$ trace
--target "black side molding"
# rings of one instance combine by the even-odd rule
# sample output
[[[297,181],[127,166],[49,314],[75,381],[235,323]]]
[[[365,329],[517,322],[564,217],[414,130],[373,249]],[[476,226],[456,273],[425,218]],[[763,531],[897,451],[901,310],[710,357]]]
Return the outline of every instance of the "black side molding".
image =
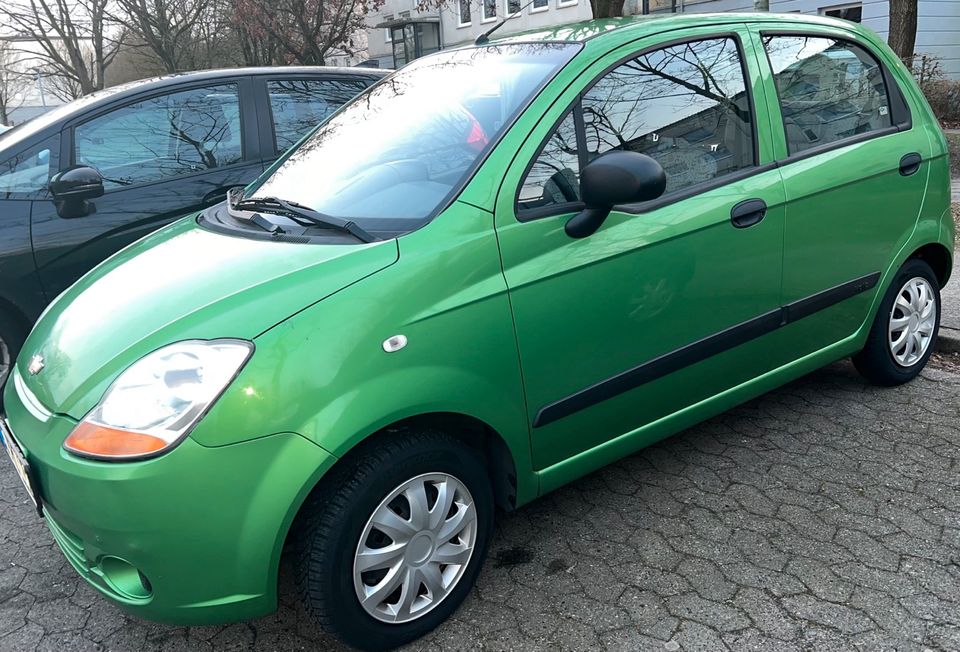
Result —
[[[627,370],[541,408],[533,422],[534,429],[543,426],[675,372],[772,332],[783,326],[808,316],[874,288],[880,280],[881,272],[874,272],[799,300],[711,335]]]
[[[881,276],[880,272],[875,272],[793,302],[783,307],[784,313],[784,324],[796,321],[874,288],[879,281]]]

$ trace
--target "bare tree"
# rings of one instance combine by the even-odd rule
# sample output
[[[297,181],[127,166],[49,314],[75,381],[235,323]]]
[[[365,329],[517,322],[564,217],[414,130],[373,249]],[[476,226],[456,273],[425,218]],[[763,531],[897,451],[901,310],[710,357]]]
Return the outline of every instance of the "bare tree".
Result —
[[[25,57],[34,59],[36,63],[77,88],[82,95],[103,88],[105,72],[119,49],[120,39],[108,37],[107,32],[110,23],[107,13],[108,0],[6,0],[0,7],[0,19],[16,36],[36,44],[37,50],[24,49]]]
[[[235,26],[243,33],[245,62],[249,64],[295,63],[309,65],[324,65],[331,54],[341,51],[352,54],[351,36],[357,31],[365,28],[365,13],[381,6],[383,0],[233,0]]]
[[[20,56],[11,41],[7,39],[0,39],[0,124],[10,124],[10,112],[22,105],[23,101],[23,94],[29,86],[30,78],[20,65]]]
[[[171,73],[206,67],[211,63],[207,59],[208,52],[203,39],[210,35],[204,28],[207,22],[216,19],[214,10],[217,3],[213,0],[116,0],[117,11],[115,17],[117,21],[127,27],[131,38],[129,47],[146,47],[158,60],[165,71]]]
[[[917,32],[918,6],[917,0],[889,0],[889,6],[890,10],[888,43],[894,51],[908,66],[912,66],[915,49],[916,36]]]

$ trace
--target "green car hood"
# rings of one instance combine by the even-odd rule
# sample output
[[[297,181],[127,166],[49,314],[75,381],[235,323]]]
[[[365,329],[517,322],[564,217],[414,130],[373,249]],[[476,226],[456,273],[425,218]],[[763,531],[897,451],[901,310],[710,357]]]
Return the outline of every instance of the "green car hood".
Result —
[[[143,239],[105,261],[56,299],[46,310],[27,339],[17,362],[17,370],[27,386],[47,409],[79,419],[96,404],[115,377],[143,355],[172,342],[190,339],[239,338],[250,340],[300,310],[397,261],[399,255],[396,240],[365,245],[285,243],[224,235],[200,228],[193,219],[185,219]],[[32,357],[43,356],[44,368],[34,376],[27,371]]]

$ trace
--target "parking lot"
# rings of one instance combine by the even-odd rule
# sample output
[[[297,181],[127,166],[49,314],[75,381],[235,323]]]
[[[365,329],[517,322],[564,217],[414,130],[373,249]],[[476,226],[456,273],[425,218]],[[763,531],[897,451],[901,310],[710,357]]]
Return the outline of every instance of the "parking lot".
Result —
[[[866,386],[848,363],[839,363],[613,465],[501,519],[479,585],[453,619],[410,649],[607,649],[623,650],[960,649],[960,371],[942,363],[931,365],[913,384],[889,391]],[[0,466],[0,565],[0,650],[315,650],[335,647],[296,605],[287,571],[282,583],[280,612],[255,622],[213,627],[175,628],[128,618],[77,578],[34,513],[6,460]]]

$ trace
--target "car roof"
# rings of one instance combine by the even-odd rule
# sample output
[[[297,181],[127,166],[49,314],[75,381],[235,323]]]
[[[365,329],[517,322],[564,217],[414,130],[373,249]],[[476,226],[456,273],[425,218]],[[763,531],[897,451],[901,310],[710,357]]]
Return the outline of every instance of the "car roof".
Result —
[[[626,30],[647,33],[663,32],[688,27],[698,27],[736,23],[777,23],[783,28],[806,26],[838,27],[849,29],[856,27],[854,23],[840,19],[802,14],[770,13],[726,12],[717,13],[654,14],[596,19],[567,24],[545,29],[534,29],[502,36],[492,35],[491,41],[498,43],[542,41],[557,41],[581,43],[615,32],[621,34]]]
[[[0,150],[22,142],[58,123],[68,121],[78,115],[144,92],[159,91],[185,84],[248,76],[330,75],[378,79],[393,71],[374,68],[321,66],[282,66],[278,67],[250,67],[228,68],[170,74],[128,82],[97,91],[52,109],[7,132],[0,134]]]

